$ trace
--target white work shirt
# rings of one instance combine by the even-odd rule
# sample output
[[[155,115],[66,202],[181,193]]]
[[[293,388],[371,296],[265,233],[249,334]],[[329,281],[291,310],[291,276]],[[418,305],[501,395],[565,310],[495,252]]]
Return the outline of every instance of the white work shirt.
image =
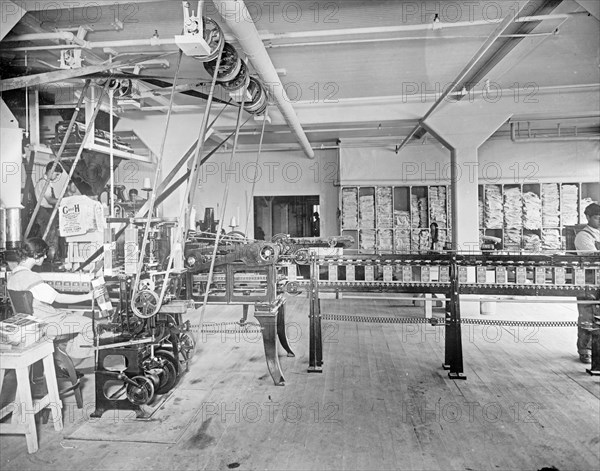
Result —
[[[48,198],[55,198],[59,195],[56,194],[57,188],[54,186],[56,182],[50,182],[47,188],[46,187],[46,192],[42,195],[43,188],[47,181],[49,181],[45,174],[36,184],[35,189],[35,195],[37,200],[41,207],[48,208],[53,208],[53,206],[48,200]]]
[[[574,241],[576,250],[578,255],[584,255],[590,252],[598,252],[600,249],[600,230],[587,225],[580,231],[577,234]]]

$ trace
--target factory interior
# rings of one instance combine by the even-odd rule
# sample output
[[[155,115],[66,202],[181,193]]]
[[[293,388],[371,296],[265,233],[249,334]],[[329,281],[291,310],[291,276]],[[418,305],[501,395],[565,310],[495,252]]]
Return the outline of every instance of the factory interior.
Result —
[[[591,470],[600,468],[600,4],[598,0],[308,0],[92,1],[2,0],[0,29],[0,467],[4,470]]]

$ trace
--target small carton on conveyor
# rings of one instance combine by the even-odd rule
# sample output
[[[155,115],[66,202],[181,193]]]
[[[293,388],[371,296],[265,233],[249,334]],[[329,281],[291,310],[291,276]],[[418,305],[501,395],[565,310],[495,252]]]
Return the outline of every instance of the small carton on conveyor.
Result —
[[[87,293],[92,290],[91,283],[93,274],[85,272],[42,272],[40,275],[44,281],[58,291],[63,292]]]

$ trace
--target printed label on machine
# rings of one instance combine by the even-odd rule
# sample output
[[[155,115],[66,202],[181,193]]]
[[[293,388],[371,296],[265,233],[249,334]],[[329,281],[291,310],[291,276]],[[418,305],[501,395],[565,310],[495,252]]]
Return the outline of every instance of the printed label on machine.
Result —
[[[328,267],[328,280],[331,281],[338,281],[338,276],[337,265],[333,264],[330,264]]]
[[[355,266],[351,264],[350,264],[346,266],[346,281],[355,281]]]

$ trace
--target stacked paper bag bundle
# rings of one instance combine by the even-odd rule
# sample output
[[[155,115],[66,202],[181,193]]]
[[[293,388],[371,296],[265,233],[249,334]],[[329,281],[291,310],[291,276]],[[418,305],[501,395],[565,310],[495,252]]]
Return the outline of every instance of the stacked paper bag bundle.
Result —
[[[360,232],[360,249],[371,252],[375,250],[375,229],[362,229]]]
[[[542,246],[542,242],[540,238],[537,234],[523,234],[523,245],[525,250],[535,252],[539,252]]]
[[[496,185],[486,185],[485,190],[485,227],[489,229],[501,229],[503,221],[503,212],[502,195],[500,186]]]
[[[395,227],[399,227],[406,228],[410,227],[410,213],[409,211],[399,210],[395,210],[394,213],[394,219]]]
[[[419,209],[419,201],[417,195],[411,194],[410,199],[411,226],[415,228],[421,227],[421,221]]]
[[[504,196],[504,222],[505,228],[521,228],[523,223],[523,207],[520,188],[516,187],[505,189]]]
[[[357,200],[358,202],[357,189],[355,188],[344,188],[342,191],[342,206],[343,210],[342,215],[342,227],[345,229],[356,229],[358,226],[358,207]]]
[[[561,249],[561,240],[560,233],[559,229],[545,228],[542,231],[542,248],[546,250],[552,250]]]
[[[393,248],[393,230],[389,229],[378,230],[378,250],[385,252],[392,252]]]
[[[552,183],[545,184],[542,184],[542,223],[543,227],[558,227],[560,219],[559,204],[559,193],[558,184]]]
[[[394,232],[394,250],[396,253],[403,252],[409,252],[411,248],[411,243],[410,239],[411,235],[411,230],[408,228],[397,228]]]
[[[561,198],[561,213],[563,225],[573,225],[578,224],[578,187],[575,185],[563,184],[561,187],[562,200]]]
[[[375,228],[375,218],[374,195],[361,195],[359,198],[360,224],[360,228]]]
[[[445,227],[447,219],[446,208],[446,187],[442,186],[436,187],[434,186],[429,188],[429,200],[430,222],[436,222],[440,226]]]
[[[376,190],[376,200],[377,222],[377,228],[393,228],[392,189],[391,187],[378,187]]]

